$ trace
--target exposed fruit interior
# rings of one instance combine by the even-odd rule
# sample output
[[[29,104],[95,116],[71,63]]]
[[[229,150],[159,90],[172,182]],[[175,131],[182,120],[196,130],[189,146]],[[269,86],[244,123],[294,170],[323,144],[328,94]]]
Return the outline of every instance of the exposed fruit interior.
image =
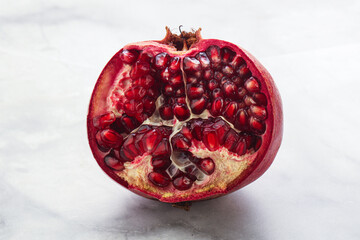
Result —
[[[268,94],[259,77],[250,70],[249,64],[241,54],[230,46],[219,46],[215,44],[198,51],[177,51],[154,46],[128,47],[121,50],[116,57],[116,73],[109,83],[103,100],[95,104],[99,110],[92,118],[92,124],[95,130],[93,137],[97,144],[99,152],[106,167],[128,183],[130,189],[145,193],[163,201],[169,201],[173,198],[188,200],[191,196],[221,193],[226,190],[227,186],[237,179],[244,170],[250,166],[262,144],[263,137],[267,130],[268,110]]]

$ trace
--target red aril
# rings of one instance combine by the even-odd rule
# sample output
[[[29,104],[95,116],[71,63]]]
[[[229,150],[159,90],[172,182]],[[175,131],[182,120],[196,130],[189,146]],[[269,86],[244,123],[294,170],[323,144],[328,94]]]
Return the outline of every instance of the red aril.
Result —
[[[146,41],[127,45],[114,55],[101,73],[94,89],[90,103],[88,117],[88,139],[94,156],[101,168],[112,178],[120,184],[132,191],[143,196],[166,202],[176,203],[208,199],[228,194],[254,181],[266,171],[275,157],[282,139],[282,107],[279,93],[269,73],[255,58],[243,49],[231,43],[215,39],[201,39],[200,30],[193,32],[182,32],[180,36],[171,33],[168,28],[166,37],[160,41]]]

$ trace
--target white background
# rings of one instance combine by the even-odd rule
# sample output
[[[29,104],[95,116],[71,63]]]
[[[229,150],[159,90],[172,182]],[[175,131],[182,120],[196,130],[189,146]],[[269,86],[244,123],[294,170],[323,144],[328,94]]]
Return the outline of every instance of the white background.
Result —
[[[360,74],[360,1],[356,0],[250,1],[110,1],[60,0],[56,1],[34,0],[22,1],[0,0],[0,239],[174,239],[254,239],[258,240],[319,239],[360,239],[360,150],[358,136],[359,132]],[[202,27],[202,37],[224,39],[244,47],[260,60],[271,73],[281,93],[284,109],[284,136],[282,145],[273,165],[260,179],[243,189],[222,198],[194,204],[190,212],[174,209],[169,205],[142,198],[121,187],[103,173],[93,158],[87,142],[86,127],[87,107],[93,87],[101,70],[114,53],[127,43],[138,41],[164,38],[166,25],[175,30],[182,24],[185,30]]]

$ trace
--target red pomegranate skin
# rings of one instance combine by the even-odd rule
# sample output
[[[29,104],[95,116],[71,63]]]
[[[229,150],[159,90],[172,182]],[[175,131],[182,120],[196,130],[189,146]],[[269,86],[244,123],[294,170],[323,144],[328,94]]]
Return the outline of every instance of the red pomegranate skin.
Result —
[[[196,34],[197,41],[192,44],[189,49],[181,52],[169,45],[167,39],[159,41],[147,41],[130,44],[127,45],[116,53],[105,66],[98,79],[91,97],[87,119],[88,140],[93,154],[99,165],[105,173],[118,183],[130,190],[146,198],[155,199],[165,202],[174,203],[209,199],[225,195],[237,190],[249,184],[259,178],[269,167],[272,163],[278,151],[282,140],[283,130],[283,119],[282,104],[280,96],[275,84],[270,74],[258,60],[244,49],[226,41],[215,39],[202,39],[198,31]],[[121,177],[114,171],[107,166],[103,160],[104,156],[103,152],[99,151],[99,147],[95,137],[97,130],[94,126],[93,122],[93,118],[104,113],[104,106],[106,106],[110,88],[119,71],[123,67],[123,63],[119,56],[123,49],[133,49],[141,51],[144,49],[154,49],[154,52],[161,52],[176,53],[181,59],[181,63],[183,63],[183,59],[188,56],[193,56],[199,52],[204,52],[208,47],[214,45],[220,48],[226,47],[231,49],[244,59],[249,69],[256,78],[260,81],[262,88],[262,93],[266,94],[267,102],[267,107],[266,131],[262,136],[262,143],[260,148],[255,152],[251,162],[247,168],[243,171],[230,183],[225,188],[220,191],[205,191],[198,194],[185,194],[186,196],[176,192],[170,197],[164,197],[163,195],[151,192],[133,185]]]

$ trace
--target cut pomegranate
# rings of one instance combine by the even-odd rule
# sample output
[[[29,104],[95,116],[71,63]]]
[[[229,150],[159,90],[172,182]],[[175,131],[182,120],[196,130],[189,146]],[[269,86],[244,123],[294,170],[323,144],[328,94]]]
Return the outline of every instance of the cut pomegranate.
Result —
[[[180,36],[173,34],[167,29],[167,36],[162,41],[148,41],[127,45],[116,54],[105,67],[96,84],[90,103],[88,117],[88,136],[91,149],[100,167],[113,179],[135,193],[165,202],[175,203],[208,199],[224,195],[236,190],[254,181],[266,171],[275,157],[282,139],[282,108],[279,94],[270,75],[260,63],[243,49],[229,42],[213,39],[201,39],[200,30],[193,32],[182,32]]]

